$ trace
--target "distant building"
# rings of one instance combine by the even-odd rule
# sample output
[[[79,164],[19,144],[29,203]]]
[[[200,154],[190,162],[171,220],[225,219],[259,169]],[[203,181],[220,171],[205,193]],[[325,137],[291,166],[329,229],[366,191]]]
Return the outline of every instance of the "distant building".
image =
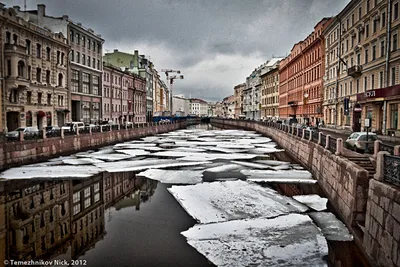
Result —
[[[243,91],[247,85],[244,83],[241,84],[237,85],[234,88],[234,100],[235,104],[234,113],[234,117],[237,119],[241,118],[245,116],[243,112]]]
[[[153,63],[147,59],[144,55],[139,55],[138,50],[135,50],[133,54],[118,51],[116,48],[113,53],[106,53],[103,58],[104,62],[105,62],[114,66],[126,68],[131,72],[137,74],[146,79],[146,121],[152,121],[153,111],[153,104],[154,82],[155,81],[154,76],[155,74],[153,70],[154,68]]]
[[[223,112],[222,116],[225,118],[229,118],[233,119],[235,116],[235,97],[234,95],[230,95],[232,96],[225,97],[222,102],[223,106],[222,105]]]
[[[262,83],[261,94],[261,119],[271,119],[275,120],[279,119],[279,62],[281,61],[276,61],[276,63],[272,65],[272,69],[266,69],[260,75]]]
[[[101,117],[101,100],[102,78],[102,48],[104,41],[101,36],[95,33],[92,29],[84,27],[81,23],[72,21],[65,14],[61,17],[46,16],[46,5],[37,5],[38,10],[28,11],[17,11],[22,16],[27,16],[30,22],[34,23],[42,27],[45,27],[56,33],[60,33],[68,38],[68,44],[72,47],[69,56],[69,68],[70,74],[67,88],[69,88],[71,104],[71,115],[70,119],[74,121],[82,121],[86,123],[92,123],[100,121]],[[40,47],[43,52],[46,51],[44,47]],[[40,72],[43,77],[45,72]],[[64,70],[67,71],[67,65]],[[68,53],[63,56],[67,57]],[[68,62],[66,57],[65,62]],[[38,47],[36,46],[35,52]]]
[[[190,108],[190,103],[189,99],[185,98],[184,95],[174,95],[172,99],[173,103],[173,109],[172,113],[177,115],[178,116],[185,116],[189,115],[191,111]]]
[[[190,99],[189,100],[189,105],[190,113],[191,115],[202,116],[208,116],[208,103],[205,101],[201,99],[196,98],[192,98]]]

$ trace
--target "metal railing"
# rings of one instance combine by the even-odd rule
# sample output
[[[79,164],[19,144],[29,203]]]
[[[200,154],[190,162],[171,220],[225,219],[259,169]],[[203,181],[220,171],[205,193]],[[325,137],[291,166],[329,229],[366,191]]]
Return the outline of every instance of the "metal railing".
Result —
[[[337,143],[337,139],[331,136],[329,137],[328,150],[331,151],[333,153],[334,153],[338,150],[336,150],[337,146],[336,148]]]
[[[309,130],[305,130],[305,136],[304,134],[305,139],[309,140],[310,136],[310,131]]]
[[[381,142],[379,145],[379,151],[384,151],[388,152],[392,155],[394,155],[394,146],[388,145]]]
[[[297,131],[297,135],[298,137],[302,137],[303,131],[303,129],[302,128],[298,128]]]
[[[321,135],[321,146],[326,147],[326,135],[322,134]]]
[[[119,129],[119,126],[117,125],[112,125],[112,130],[114,131]]]
[[[390,155],[384,155],[384,181],[393,184],[397,186],[400,186],[400,157],[398,157]]]
[[[315,131],[312,131],[312,141],[316,143],[318,143],[319,137],[319,133]]]

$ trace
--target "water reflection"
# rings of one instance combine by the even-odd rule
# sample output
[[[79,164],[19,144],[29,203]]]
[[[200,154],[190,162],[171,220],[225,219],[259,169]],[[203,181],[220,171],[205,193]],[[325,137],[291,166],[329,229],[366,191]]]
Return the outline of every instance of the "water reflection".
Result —
[[[105,230],[105,210],[115,205],[116,211],[131,206],[138,210],[141,204],[149,200],[154,193],[157,186],[157,181],[137,177],[132,173],[124,173],[104,173],[85,180],[52,181],[6,181],[0,184],[0,261],[2,265],[5,260],[42,260],[55,258],[68,259],[77,259],[92,247],[107,234]]]

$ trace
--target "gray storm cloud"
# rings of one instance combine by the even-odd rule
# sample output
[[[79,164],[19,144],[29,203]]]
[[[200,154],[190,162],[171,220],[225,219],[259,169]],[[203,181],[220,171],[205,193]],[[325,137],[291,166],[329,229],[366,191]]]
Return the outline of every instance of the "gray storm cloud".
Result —
[[[51,0],[31,1],[27,0],[27,9],[35,9],[37,4],[46,4],[46,15],[55,16],[68,15],[73,20],[93,29],[104,37],[106,41],[104,48],[110,51],[117,48],[122,51],[132,52],[136,49],[151,58],[157,69],[168,68],[182,69],[186,80],[177,81],[174,92],[211,101],[219,100],[233,93],[233,87],[237,84],[243,82],[253,69],[273,56],[284,56],[288,54],[293,44],[305,38],[320,19],[336,15],[350,1],[344,0],[219,0],[117,0],[113,1],[97,0]],[[8,6],[19,5],[23,8],[24,0],[2,0]]]

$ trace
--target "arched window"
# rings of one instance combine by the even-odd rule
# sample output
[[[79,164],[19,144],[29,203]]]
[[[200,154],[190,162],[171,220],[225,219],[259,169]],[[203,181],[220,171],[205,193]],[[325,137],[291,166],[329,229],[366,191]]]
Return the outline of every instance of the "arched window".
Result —
[[[18,77],[25,78],[25,65],[23,61],[21,59],[18,63]]]
[[[60,73],[58,76],[58,86],[61,87],[63,86],[63,75]]]

